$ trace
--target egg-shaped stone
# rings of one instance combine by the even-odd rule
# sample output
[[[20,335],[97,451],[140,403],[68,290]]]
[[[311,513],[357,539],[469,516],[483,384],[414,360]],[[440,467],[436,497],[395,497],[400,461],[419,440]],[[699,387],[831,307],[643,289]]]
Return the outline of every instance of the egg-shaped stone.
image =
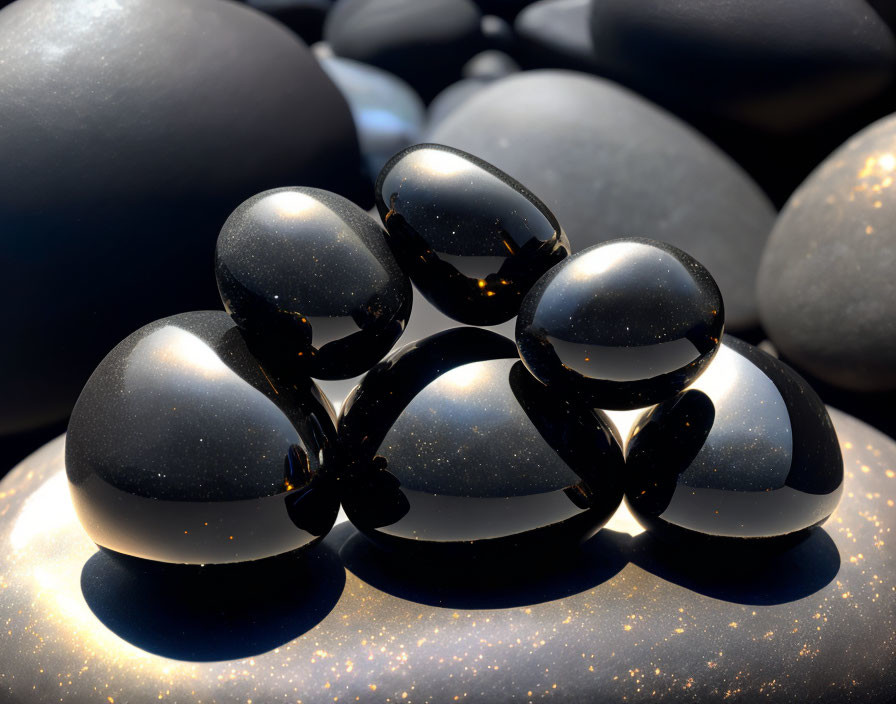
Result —
[[[892,303],[896,297],[896,218],[896,116],[890,116],[862,130],[828,157],[794,193],[779,216],[763,254],[758,279],[759,308],[762,325],[781,354],[799,368],[832,385],[853,391],[896,391],[896,314]]]
[[[241,204],[228,218],[220,234],[215,253],[215,268],[221,297],[226,309],[247,335],[253,350],[280,376],[309,374],[319,378],[351,378],[369,369],[387,353],[404,330],[412,309],[412,287],[388,247],[383,230],[368,214],[341,196],[317,189],[296,187],[275,189],[258,194]]]
[[[688,254],[666,243],[629,237],[604,243],[578,252],[547,273],[526,295],[516,322],[516,338],[522,360],[538,379],[556,389],[579,397],[598,408],[623,410],[645,407],[674,396],[699,376],[717,351],[724,326],[724,309],[721,294],[710,273]]]
[[[349,519],[372,540],[388,548],[462,554],[540,546],[560,550],[594,534],[609,518],[621,500],[623,460],[613,425],[603,414],[562,396],[535,380],[519,362],[512,340],[495,333],[475,328],[455,328],[406,346],[369,372],[344,403],[339,422],[339,447],[348,459],[340,477],[341,499]]]
[[[240,202],[262,190],[296,182],[354,195],[360,182],[358,145],[348,105],[299,38],[277,23],[245,5],[217,0],[65,0],[18,0],[0,13],[0,268],[0,299],[15,302],[6,312],[0,368],[13,371],[0,377],[0,435],[28,430],[66,418],[91,372],[112,347],[138,327],[173,313],[218,305],[210,259],[221,224]],[[60,340],[78,340],[59,353]]]
[[[224,311],[183,313],[151,323],[132,334],[111,351],[93,373],[79,397],[69,423],[65,458],[72,499],[82,525],[95,544],[117,553],[166,563],[205,564],[244,562],[292,552],[312,544],[329,531],[336,518],[339,503],[328,470],[335,437],[333,410],[311,379],[289,385],[278,385],[249,351],[238,328]]]
[[[376,184],[376,204],[389,236],[389,242],[401,265],[422,294],[446,315],[469,325],[495,325],[516,316],[523,296],[541,275],[569,254],[569,244],[556,218],[536,195],[492,165],[460,150],[434,144],[414,145],[394,156],[383,169]]]
[[[746,331],[757,325],[756,274],[766,238],[774,222],[775,210],[757,186],[738,165],[700,134],[665,111],[609,81],[582,73],[538,70],[521,72],[493,82],[461,103],[440,122],[431,122],[424,139],[467,151],[491,163],[531,189],[554,213],[566,232],[573,251],[623,236],[643,236],[665,241],[693,255],[713,274],[725,298],[728,329]]]
[[[839,442],[825,406],[809,385],[788,366],[755,347],[727,335],[716,357],[702,376],[677,396],[645,412],[634,424],[627,447],[626,502],[639,522],[656,537],[670,542],[715,545],[767,545],[795,540],[826,520],[837,506],[843,490],[844,470]]]

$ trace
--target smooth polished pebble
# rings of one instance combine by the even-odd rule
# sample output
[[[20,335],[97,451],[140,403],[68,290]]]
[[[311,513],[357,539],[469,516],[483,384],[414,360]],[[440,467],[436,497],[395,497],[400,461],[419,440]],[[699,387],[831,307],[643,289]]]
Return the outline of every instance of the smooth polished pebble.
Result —
[[[677,396],[651,409],[635,422],[627,447],[626,501],[635,517],[656,537],[666,541],[727,547],[791,541],[824,522],[835,510],[843,492],[844,470],[840,447],[827,409],[812,388],[787,365],[746,343],[726,335],[714,361],[698,380]]]
[[[376,205],[389,235],[389,242],[401,265],[422,294],[445,314],[468,325],[495,325],[516,316],[522,298],[543,273],[568,255],[569,244],[556,218],[534,193],[504,173],[473,155],[442,145],[420,143],[396,154],[382,170],[376,185]]]
[[[562,392],[582,398],[595,407],[621,410],[645,407],[670,398],[694,381],[704,370],[717,351],[724,326],[724,307],[719,289],[709,272],[691,256],[666,243],[629,237],[604,243],[574,254],[541,278],[523,300],[516,326],[516,337],[522,361],[539,380]]]
[[[355,124],[368,178],[373,183],[385,163],[397,152],[412,144],[419,142],[425,121],[425,108],[420,98],[406,82],[384,70],[353,60],[333,56],[319,58],[320,65],[344,95],[350,107]]]
[[[114,345],[139,326],[175,312],[218,306],[210,255],[220,228],[229,213],[250,194],[286,184],[299,183],[354,195],[353,183],[360,182],[360,157],[353,122],[345,101],[299,38],[276,22],[245,5],[217,0],[136,0],[125,2],[94,0],[18,0],[0,12],[0,198],[0,297],[8,303],[0,352],[0,368],[7,370],[0,380],[0,437],[66,419],[91,371]]]
[[[851,391],[880,392],[896,390],[896,276],[896,184],[896,116],[887,117],[862,130],[829,156],[794,193],[779,216],[763,256],[758,279],[759,307],[762,325],[784,358],[828,384]]]
[[[609,518],[621,501],[623,462],[621,449],[611,422],[601,413],[562,397],[533,378],[519,361],[512,341],[493,332],[472,328],[456,328],[403,347],[369,372],[343,405],[339,421],[339,444],[348,461],[339,480],[342,503],[350,520],[370,538],[385,548],[471,555],[479,551],[498,551],[513,559],[513,551],[530,547],[564,550],[595,533]]]
[[[691,254],[708,269],[719,285],[726,303],[726,324],[731,331],[749,330],[758,324],[756,297],[756,274],[764,245],[776,214],[767,198],[738,165],[697,132],[653,104],[607,80],[579,73],[552,70],[522,72],[494,82],[467,99],[425,134],[428,141],[449,145],[479,156],[526,185],[550,208],[562,225],[574,253],[601,242],[627,236],[644,237],[665,241]]]
[[[224,224],[216,247],[215,268],[222,301],[239,326],[247,332],[251,347],[278,376],[288,379],[294,374],[308,374],[320,378],[349,378],[368,370],[386,354],[400,336],[410,316],[412,301],[411,285],[388,248],[382,228],[365,212],[339,195],[316,189],[295,187],[275,189],[258,194],[241,204]]]
[[[326,470],[335,437],[333,409],[311,379],[288,386],[276,384],[249,351],[239,330],[223,311],[207,311],[179,314],[144,326],[115,347],[96,369],[78,399],[69,424],[66,447],[66,469],[74,505],[83,528],[97,545],[124,555],[167,563],[206,564],[242,562],[276,556],[307,547],[329,531],[338,513],[338,500]]]

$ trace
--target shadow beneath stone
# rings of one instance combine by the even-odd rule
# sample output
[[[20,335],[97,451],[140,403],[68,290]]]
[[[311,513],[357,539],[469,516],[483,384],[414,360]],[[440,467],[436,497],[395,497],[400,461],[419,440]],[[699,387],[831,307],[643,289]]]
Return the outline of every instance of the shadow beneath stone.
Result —
[[[386,552],[356,532],[348,537],[339,551],[346,568],[360,579],[379,590],[400,598],[432,606],[462,609],[490,609],[526,606],[567,597],[596,587],[616,575],[627,563],[623,547],[630,537],[626,534],[604,529],[576,549],[546,553],[523,551],[500,558],[493,553],[466,558],[432,559],[419,552],[411,558],[399,553]]]
[[[123,639],[149,652],[169,658],[192,661],[212,661],[238,659],[261,654],[291,641],[320,623],[336,604],[344,588],[345,572],[335,551],[320,543],[305,553],[245,564],[200,567],[160,564],[100,551],[87,560],[81,572],[81,589],[88,606],[102,623]]]
[[[646,533],[641,534],[631,540],[628,557],[633,564],[663,579],[693,591],[716,599],[747,605],[772,605],[788,603],[807,597],[828,585],[836,576],[840,567],[840,554],[834,542],[824,529],[816,528],[798,543],[782,549],[736,548],[689,550],[685,548],[677,549],[656,540]]]

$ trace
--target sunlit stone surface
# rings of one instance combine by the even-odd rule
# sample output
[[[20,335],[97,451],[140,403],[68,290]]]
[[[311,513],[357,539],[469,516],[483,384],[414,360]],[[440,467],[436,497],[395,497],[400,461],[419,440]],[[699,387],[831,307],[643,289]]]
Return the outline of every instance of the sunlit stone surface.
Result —
[[[640,239],[620,239],[591,247],[568,258],[544,275],[525,297],[517,320],[516,337],[521,357],[530,371],[550,388],[582,398],[592,406],[609,409],[643,408],[674,396],[702,373],[718,348],[724,327],[725,313],[719,289],[709,272],[687,253],[664,243]]]
[[[84,529],[98,545],[121,554],[163,562],[199,564],[241,562],[280,555],[308,546],[330,529],[338,511],[338,500],[326,473],[335,435],[331,407],[310,379],[288,385],[277,383],[251,355],[239,330],[223,311],[178,314],[143,327],[113,349],[94,372],[80,396],[69,423],[66,461],[72,499]]]
[[[835,432],[823,403],[805,381],[782,362],[735,338],[727,337],[705,372],[682,393],[644,413],[636,422],[629,440],[626,467],[626,499],[635,516],[658,538],[724,549],[756,545],[756,541],[791,541],[826,520],[837,506],[843,491],[843,463]]]

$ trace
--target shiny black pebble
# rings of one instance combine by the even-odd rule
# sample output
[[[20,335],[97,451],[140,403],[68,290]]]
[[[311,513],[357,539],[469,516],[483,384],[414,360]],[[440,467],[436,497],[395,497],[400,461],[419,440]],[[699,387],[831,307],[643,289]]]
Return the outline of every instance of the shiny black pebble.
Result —
[[[421,293],[446,315],[469,325],[495,325],[516,316],[523,296],[543,273],[570,254],[568,241],[552,212],[528,189],[492,165],[462,151],[441,145],[421,144],[407,148],[393,157],[382,170],[376,185],[376,206],[389,234],[389,242],[401,264]]]
[[[66,446],[66,466],[73,502],[84,529],[99,546],[118,553],[161,562],[198,564],[231,563],[272,557],[308,546],[331,529],[338,510],[338,498],[326,471],[335,436],[334,415],[329,403],[309,378],[292,386],[277,386],[250,353],[239,330],[224,311],[179,314],[144,326],[115,347],[95,370],[78,399],[69,424]]]
[[[758,349],[727,335],[716,357],[705,373],[682,393],[648,411],[636,422],[628,442],[626,500],[637,520],[655,536],[666,541],[736,546],[784,543],[803,537],[811,528],[824,522],[837,506],[843,490],[843,462],[838,441],[826,407],[809,385],[785,364]]]
[[[621,410],[645,407],[674,396],[699,376],[719,347],[724,325],[723,303],[719,289],[708,271],[697,261],[672,245],[645,239],[629,238],[605,242],[577,253],[545,275],[525,297],[517,319],[516,337],[521,357],[530,371],[541,381],[562,392],[575,395],[595,407]]]
[[[245,201],[228,217],[217,242],[215,267],[219,290],[227,311],[246,333],[252,349],[278,377],[290,380],[294,374],[330,379],[350,378],[368,370],[390,350],[403,331],[411,313],[412,295],[410,283],[388,248],[382,228],[371,217],[345,198],[319,189],[294,187],[268,190]]]
[[[350,458],[340,479],[340,493],[348,518],[371,539],[387,549],[425,549],[429,555],[471,556],[496,550],[513,559],[505,550],[543,546],[556,551],[590,537],[608,520],[622,499],[623,456],[611,422],[601,413],[560,396],[534,379],[519,361],[512,341],[495,333],[473,328],[455,328],[403,347],[369,372],[344,403],[339,423],[340,449]]]

